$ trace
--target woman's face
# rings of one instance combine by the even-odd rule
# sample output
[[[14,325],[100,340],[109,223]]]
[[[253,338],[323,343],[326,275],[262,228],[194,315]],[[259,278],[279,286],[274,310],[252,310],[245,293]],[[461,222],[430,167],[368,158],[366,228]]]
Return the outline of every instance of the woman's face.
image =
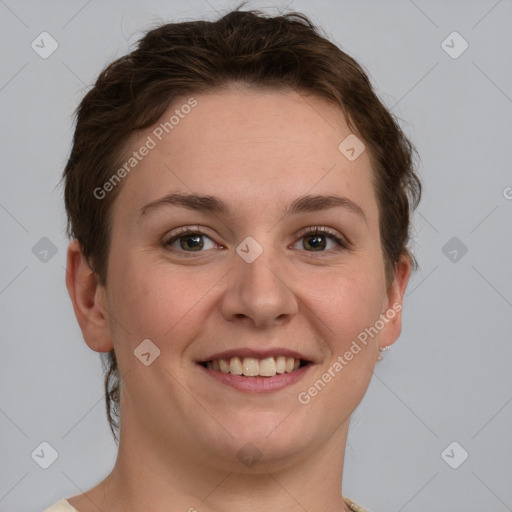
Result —
[[[339,109],[321,100],[293,92],[235,90],[199,95],[176,102],[158,122],[131,142],[126,161],[137,151],[137,164],[130,169],[112,209],[112,233],[105,300],[110,319],[109,332],[124,379],[121,404],[123,428],[158,440],[160,449],[225,468],[248,470],[250,457],[261,458],[255,468],[275,467],[314,454],[343,438],[350,415],[365,394],[380,347],[391,344],[400,332],[400,306],[409,266],[387,287],[379,230],[379,217],[368,153],[361,148],[353,138],[338,147],[351,133]],[[307,362],[291,372],[295,359]],[[161,126],[174,115],[166,130]],[[180,233],[186,227],[192,234]]]

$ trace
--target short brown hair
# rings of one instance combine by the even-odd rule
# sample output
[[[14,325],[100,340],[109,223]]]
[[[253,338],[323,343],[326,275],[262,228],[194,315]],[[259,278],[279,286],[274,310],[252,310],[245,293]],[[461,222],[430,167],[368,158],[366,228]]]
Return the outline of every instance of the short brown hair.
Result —
[[[305,15],[293,12],[270,18],[260,11],[241,11],[237,9],[212,22],[198,21],[166,24],[148,32],[131,53],[114,61],[101,72],[94,86],[85,96],[78,108],[72,150],[63,174],[65,182],[65,204],[68,216],[67,234],[77,240],[101,284],[106,285],[111,222],[110,212],[121,186],[116,187],[100,201],[93,192],[112,176],[112,170],[118,168],[131,135],[155,123],[177,97],[221,89],[232,83],[274,89],[290,89],[323,99],[342,109],[349,127],[362,138],[369,151],[378,203],[381,240],[388,282],[393,278],[396,261],[405,254],[415,267],[414,257],[407,249],[410,233],[410,214],[421,198],[421,184],[413,166],[414,149],[393,116],[378,99],[365,72],[356,61],[324,37]],[[114,350],[104,356],[107,417],[116,442],[120,416],[119,405],[121,381]]]

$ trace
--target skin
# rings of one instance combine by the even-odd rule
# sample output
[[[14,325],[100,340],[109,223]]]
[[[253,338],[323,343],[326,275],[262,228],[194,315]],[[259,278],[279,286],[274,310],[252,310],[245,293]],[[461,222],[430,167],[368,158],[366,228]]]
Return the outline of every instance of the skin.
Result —
[[[411,267],[405,256],[398,262],[393,281],[387,284],[379,230],[379,216],[368,152],[351,162],[337,148],[351,132],[340,110],[322,100],[292,91],[265,91],[234,87],[226,91],[195,96],[199,104],[125,177],[112,211],[112,236],[106,288],[102,287],[82,256],[76,241],[69,245],[67,286],[85,341],[91,349],[102,353],[115,348],[123,381],[121,400],[121,432],[118,457],[111,474],[93,489],[69,500],[80,512],[148,510],[249,511],[347,510],[341,492],[344,454],[350,416],[366,393],[380,347],[392,345],[401,332],[401,313],[397,313],[307,405],[299,403],[296,395],[312,386],[351,345],[358,335],[403,299]],[[247,394],[215,381],[195,362],[224,349],[245,348],[285,347],[306,354],[314,363],[297,383],[272,393]],[[233,215],[216,215],[173,206],[149,209],[141,216],[141,207],[171,192],[194,193],[218,197],[228,204]],[[365,218],[344,207],[284,216],[284,205],[305,194],[345,196],[362,208]],[[179,240],[164,246],[177,228],[199,226],[204,235],[202,253],[181,248]],[[304,230],[320,225],[352,242],[351,251],[320,235],[325,248],[316,252]],[[160,356],[147,367],[132,354],[143,339],[150,339],[160,350]],[[234,250],[249,235],[264,249],[255,262],[247,263]],[[261,452],[261,459],[251,468],[242,464],[236,454],[249,442]],[[144,142],[154,126],[131,140],[127,156]],[[161,119],[166,119],[189,98],[175,103]]]

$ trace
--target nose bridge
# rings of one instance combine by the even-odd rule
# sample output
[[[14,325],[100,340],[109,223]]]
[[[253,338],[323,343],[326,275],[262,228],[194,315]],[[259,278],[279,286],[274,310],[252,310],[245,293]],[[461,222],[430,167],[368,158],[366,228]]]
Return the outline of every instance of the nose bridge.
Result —
[[[266,239],[269,245],[262,246],[253,237],[247,237],[236,249],[237,254],[229,288],[226,292],[223,302],[223,313],[226,318],[250,318],[256,326],[270,325],[278,321],[282,321],[297,313],[297,300],[293,291],[293,287],[287,278],[286,263],[270,244],[270,238],[267,233]]]

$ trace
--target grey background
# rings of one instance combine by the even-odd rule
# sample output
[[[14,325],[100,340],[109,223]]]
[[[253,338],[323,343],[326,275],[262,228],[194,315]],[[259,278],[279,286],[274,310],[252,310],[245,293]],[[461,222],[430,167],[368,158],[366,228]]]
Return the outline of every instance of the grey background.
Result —
[[[415,238],[412,245],[421,266],[410,283],[404,306],[403,335],[377,366],[369,391],[352,418],[344,472],[344,494],[376,512],[476,511],[512,511],[512,270],[512,181],[511,162],[512,102],[512,4],[511,0],[451,1],[294,1],[273,3],[253,1],[246,8],[288,7],[305,13],[368,70],[382,100],[396,114],[421,155],[420,170],[425,188],[424,199],[415,217]],[[94,485],[109,472],[117,451],[106,422],[99,356],[85,346],[65,288],[65,216],[58,182],[68,154],[73,131],[72,112],[105,64],[127,52],[133,35],[156,22],[200,18],[213,19],[238,1],[51,1],[47,2],[0,0],[1,75],[0,80],[1,173],[0,212],[3,263],[0,267],[1,357],[0,427],[1,431],[0,511],[40,511],[62,497],[73,495]],[[59,457],[46,471],[36,464],[30,454],[44,440],[57,450]],[[42,31],[48,31],[60,46],[48,59],[42,59],[30,46]],[[452,469],[440,455],[455,440],[470,456],[458,469]],[[470,44],[457,59],[450,57],[440,44],[455,30]],[[56,254],[42,252],[48,243],[43,237],[54,243]],[[449,452],[452,463],[460,459],[461,447]],[[454,52],[461,48],[459,41],[447,39]]]

